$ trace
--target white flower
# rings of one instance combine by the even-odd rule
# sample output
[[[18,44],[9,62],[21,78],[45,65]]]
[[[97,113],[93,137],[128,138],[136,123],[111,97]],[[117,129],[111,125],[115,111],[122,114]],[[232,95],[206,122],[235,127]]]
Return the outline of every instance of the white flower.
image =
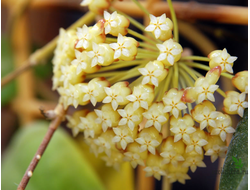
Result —
[[[91,39],[91,35],[89,31],[89,28],[84,24],[82,28],[77,28],[77,32],[76,33],[79,40],[76,45],[76,48],[82,48],[87,49],[89,46],[89,40]]]
[[[144,77],[142,81],[142,83],[143,85],[149,83],[150,81],[156,86],[158,86],[158,81],[157,77],[158,77],[164,72],[158,69],[155,68],[151,61],[150,63],[149,63],[147,68],[140,68],[138,69],[139,71]]]
[[[200,156],[196,156],[194,157],[187,157],[182,166],[184,167],[188,167],[190,166],[191,171],[194,172],[196,171],[198,165],[198,167],[206,167],[205,163],[202,161],[204,159]]]
[[[145,31],[154,32],[154,34],[157,40],[159,38],[161,34],[161,30],[166,31],[170,29],[167,22],[166,21],[166,15],[164,14],[159,17],[155,17],[155,16],[150,14],[149,17],[150,15],[150,25],[145,28]]]
[[[172,98],[168,98],[166,95],[163,99],[163,101],[165,106],[163,110],[164,113],[172,112],[172,113],[176,119],[177,117],[178,119],[179,113],[180,111],[187,108],[187,107],[181,100],[181,96],[178,94]]]
[[[200,139],[199,137],[197,138],[193,137],[189,143],[187,143],[186,152],[187,153],[193,151],[194,149],[197,153],[202,155],[203,154],[202,147],[206,145],[207,144],[209,143],[204,139]]]
[[[119,92],[117,90],[109,88],[110,87],[104,87],[105,93],[106,91],[107,96],[104,98],[103,103],[111,103],[113,109],[115,110],[117,109],[120,102],[123,102],[123,97],[119,95],[118,96]]]
[[[105,23],[104,27],[105,29],[105,34],[107,34],[111,31],[111,27],[117,27],[118,24],[116,20],[117,18],[117,13],[116,11],[111,14],[106,11],[104,11],[104,15]]]
[[[131,56],[130,55],[130,53],[128,49],[131,46],[132,42],[128,40],[125,41],[125,37],[123,36],[119,33],[118,35],[117,42],[118,43],[112,43],[111,42],[110,47],[115,50],[114,57],[114,59],[116,59],[120,57],[122,55],[126,56],[127,57]]]
[[[79,127],[83,128],[84,130],[84,137],[87,138],[89,137],[94,138],[95,132],[93,126],[88,120],[89,119],[83,118],[85,117],[80,117],[81,123],[80,122]]]
[[[62,82],[63,82],[65,88],[66,87],[70,84],[69,83],[70,79],[72,78],[72,74],[73,74],[71,71],[70,66],[61,66],[61,72],[62,72],[61,76],[59,80]]]
[[[92,42],[92,47],[93,51],[91,51],[87,52],[87,54],[91,59],[92,57],[91,66],[92,67],[93,67],[97,65],[98,63],[103,64],[104,62],[104,57],[102,56],[105,52],[105,50],[100,46],[94,42]]]
[[[120,142],[122,149],[125,150],[125,147],[126,149],[128,143],[134,142],[134,139],[130,136],[128,135],[129,131],[125,128],[121,129],[118,127],[114,128],[113,129],[113,130],[116,135],[112,140],[112,142],[117,143],[115,142]]]
[[[149,167],[149,166],[145,168],[144,167],[144,171],[146,171],[146,177],[153,176],[158,180],[162,179],[161,178],[161,175],[164,176],[166,175],[166,172],[158,167],[157,166],[153,167]]]
[[[70,63],[76,66],[77,67],[76,72],[77,70],[76,74],[78,75],[82,70],[86,69],[87,65],[86,61],[85,63],[86,57],[86,53],[83,51],[82,53],[77,50],[75,50],[75,53],[76,59],[75,59]]]
[[[202,130],[209,125],[213,127],[217,127],[216,126],[215,120],[216,118],[219,114],[219,112],[215,111],[211,111],[206,105],[203,109],[202,113],[196,113],[198,114],[194,115],[194,119],[198,121],[200,124],[200,129]]]
[[[214,61],[220,65],[221,67],[222,72],[225,69],[227,72],[232,73],[233,73],[232,65],[230,64],[233,64],[234,61],[237,60],[237,57],[233,56],[230,56],[227,52],[226,48],[224,48],[222,52],[218,56],[214,57]]]
[[[165,122],[166,120],[167,122],[167,118],[162,115],[156,111],[154,112],[150,111],[152,112],[147,111],[149,112],[144,112],[143,115],[146,119],[147,117],[147,121],[145,125],[145,128],[147,128],[151,126],[154,126],[160,133],[161,129],[161,123]]]
[[[156,147],[161,144],[157,141],[158,140],[152,139],[153,138],[149,135],[145,135],[142,137],[140,137],[134,140],[138,143],[141,144],[140,151],[141,152],[148,150],[150,152],[155,155],[155,147]]]
[[[94,84],[90,83],[87,84],[89,85],[84,85],[82,86],[82,90],[85,94],[83,98],[83,102],[85,102],[90,100],[93,105],[95,106],[97,102],[96,98],[99,94],[98,90],[96,90],[96,86]]]
[[[139,117],[135,115],[133,115],[134,111],[131,109],[126,110],[124,109],[118,109],[117,112],[121,115],[122,119],[120,120],[118,125],[125,125],[127,124],[129,128],[133,131],[135,126],[135,123],[133,122],[139,121]]]
[[[167,177],[168,177],[171,183],[176,182],[178,179],[178,183],[179,182],[183,184],[185,184],[185,180],[191,179],[188,174],[180,172],[175,172],[173,173],[169,173]]]
[[[98,144],[98,153],[100,153],[105,152],[110,158],[111,154],[111,147],[110,143],[106,141],[103,137],[99,137],[96,139],[94,139],[94,142],[97,146]]]
[[[122,159],[125,161],[129,161],[131,164],[133,168],[137,168],[136,167],[138,164],[142,166],[145,166],[143,159],[141,159],[141,157],[136,153],[129,152],[125,152],[124,155],[125,157]]]
[[[211,161],[212,163],[216,161],[218,157],[219,156],[223,158],[227,157],[226,156],[227,151],[228,147],[226,146],[224,146],[214,145],[212,148],[207,150],[205,154],[205,155],[210,156],[211,156]]]
[[[229,111],[235,111],[237,110],[238,115],[242,117],[243,117],[244,113],[244,109],[248,107],[248,103],[249,102],[245,101],[246,95],[244,92],[240,94],[239,93],[237,97],[236,95],[231,97],[231,104],[229,108]]]
[[[81,130],[82,132],[83,128],[80,126],[79,126],[77,121],[74,117],[67,115],[65,116],[68,121],[67,126],[68,127],[72,129],[73,136],[76,137]]]
[[[174,64],[175,60],[175,56],[176,56],[182,52],[182,49],[178,48],[177,49],[174,45],[175,42],[171,39],[170,39],[166,41],[162,44],[156,44],[157,48],[160,50],[160,54],[157,59],[158,61],[162,61],[166,59],[167,59],[168,62],[172,65]]]
[[[176,167],[178,166],[178,162],[180,161],[184,161],[183,155],[182,157],[181,155],[176,153],[177,152],[173,150],[171,151],[166,151],[161,153],[160,155],[164,158],[162,162],[162,164],[167,164],[171,163],[172,165]]]
[[[101,124],[102,124],[102,128],[105,133],[107,129],[107,128],[112,126],[112,124],[111,120],[107,119],[108,117],[109,119],[108,115],[109,114],[100,110],[95,109],[94,112],[95,110],[95,112],[98,117],[95,121],[96,123]]]
[[[188,126],[184,123],[181,124],[183,125],[177,125],[172,127],[172,128],[169,130],[175,134],[174,138],[174,142],[176,142],[180,140],[181,139],[186,140],[184,141],[189,142],[191,141],[190,138],[189,134],[190,134],[196,131],[196,129],[194,127]]]
[[[69,87],[64,90],[64,92],[67,98],[67,102],[65,102],[67,106],[66,107],[69,105],[73,105],[76,109],[79,103],[78,100],[79,96],[79,92],[80,91],[76,90],[75,86],[74,86],[70,84],[69,83]]]
[[[234,133],[235,131],[235,129],[231,127],[232,122],[230,117],[227,117],[222,120],[216,120],[216,127],[212,129],[211,134],[212,135],[220,135],[221,140],[224,141],[226,140],[226,134],[229,133]]]
[[[145,108],[143,109],[148,109],[148,104],[146,100],[148,99],[149,95],[148,93],[142,93],[139,87],[134,87],[133,94],[126,97],[129,101],[133,102],[133,109],[136,110],[140,107]]]
[[[207,98],[209,100],[213,102],[215,101],[215,99],[213,93],[217,90],[219,86],[217,85],[209,84],[209,82],[208,81],[204,79],[203,83],[199,86],[195,86],[195,89],[198,94],[198,103],[200,103]]]

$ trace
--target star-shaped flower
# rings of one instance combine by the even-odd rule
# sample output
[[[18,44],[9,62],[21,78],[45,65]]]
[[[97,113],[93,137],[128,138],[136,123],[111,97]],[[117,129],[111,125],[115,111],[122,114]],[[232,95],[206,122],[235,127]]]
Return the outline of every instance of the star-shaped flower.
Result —
[[[215,101],[215,99],[213,93],[217,90],[219,86],[217,85],[211,84],[210,85],[208,81],[204,79],[202,84],[200,83],[196,83],[195,88],[195,89],[198,94],[198,103],[200,103],[207,98],[209,100],[213,102]]]
[[[104,11],[104,18],[105,22],[104,26],[105,30],[105,34],[108,34],[111,30],[112,27],[117,27],[118,24],[116,20],[117,18],[117,13],[116,11],[111,14],[106,11]]]
[[[80,51],[76,50],[75,51],[76,60],[75,58],[71,63],[71,64],[76,66],[77,67],[76,70],[77,72],[76,73],[77,75],[81,73],[82,70],[86,69],[87,65],[86,60],[86,54],[83,50],[83,52],[78,52]]]
[[[123,102],[123,97],[118,94],[120,93],[116,90],[108,87],[104,87],[105,93],[106,91],[107,96],[104,98],[103,103],[111,103],[113,109],[115,110],[117,109],[120,102]]]
[[[88,120],[88,119],[84,117],[80,117],[81,123],[80,122],[79,127],[83,128],[84,130],[84,137],[87,138],[89,137],[94,138],[95,134],[95,132],[93,126]]]
[[[121,165],[123,161],[123,157],[124,157],[122,153],[116,151],[112,151],[111,154],[111,156],[107,156],[109,157],[105,156],[104,156],[100,158],[106,162],[106,166],[110,167],[113,166],[115,170],[119,171],[120,167],[120,165]]]
[[[127,146],[128,143],[134,142],[134,140],[130,135],[129,137],[129,133],[128,129],[125,128],[121,129],[118,127],[114,128],[113,129],[113,130],[116,135],[112,140],[112,142],[116,143],[119,142],[120,142],[122,149],[125,150]]]
[[[146,177],[154,176],[157,180],[160,180],[161,178],[161,176],[165,176],[167,175],[166,172],[157,166],[153,167],[149,167],[149,166],[145,168],[144,167],[144,171],[146,171]]]
[[[89,27],[88,29],[87,25],[84,24],[82,28],[77,28],[77,32],[76,33],[79,41],[77,42],[76,47],[77,48],[82,48],[86,49],[88,48],[90,44],[89,43],[90,38],[91,40],[91,35],[89,31]]]
[[[158,86],[158,80],[157,76],[158,78],[162,73],[163,75],[163,71],[158,69],[154,66],[152,62],[150,62],[147,64],[148,66],[144,68],[140,68],[138,69],[139,71],[144,77],[142,81],[142,83],[143,85],[151,82],[153,85]]]
[[[188,167],[190,166],[191,171],[194,173],[196,171],[197,167],[206,167],[205,163],[201,160],[203,160],[202,156],[193,156],[191,157],[187,157],[182,166],[184,167]]]
[[[80,94],[77,88],[74,87],[76,86],[74,86],[70,84],[69,83],[69,87],[65,89],[64,94],[65,92],[65,96],[67,97],[66,107],[70,105],[73,105],[76,109],[79,103],[78,99],[80,95]]]
[[[224,146],[214,145],[212,148],[206,151],[205,155],[210,156],[211,156],[211,162],[213,163],[217,160],[218,156],[224,158],[226,157],[226,155],[228,147],[226,146]]]
[[[204,139],[200,139],[202,138],[192,136],[190,142],[191,143],[187,143],[186,151],[187,153],[192,151],[194,150],[199,154],[203,154],[202,147],[206,145],[208,142]]]
[[[112,123],[111,120],[107,119],[109,118],[108,115],[109,113],[101,111],[101,110],[96,109],[94,110],[98,117],[95,121],[97,122],[95,123],[102,124],[102,128],[105,133],[106,131],[108,128],[108,127],[112,127]]]
[[[61,66],[61,72],[62,72],[61,76],[59,80],[62,82],[63,82],[64,87],[67,87],[68,86],[70,82],[69,81],[74,77],[72,76],[73,74],[71,70],[71,66]]]
[[[154,32],[154,34],[157,40],[159,38],[162,32],[162,31],[166,31],[170,29],[170,27],[169,27],[167,22],[166,21],[166,14],[163,14],[159,17],[155,17],[155,16],[150,14],[149,16],[150,18],[150,25],[145,28],[145,31],[152,32]]]
[[[196,111],[192,111],[193,119],[194,117],[195,121],[200,123],[200,129],[202,130],[209,125],[209,126],[216,127],[215,119],[218,117],[219,113],[220,112],[215,111],[215,107],[212,105],[201,105],[204,108],[196,109],[198,110],[194,109]],[[204,101],[204,103],[208,104],[212,104],[212,103],[208,101]],[[198,106],[201,104],[198,104],[195,108],[199,108],[197,106]]]
[[[127,124],[129,128],[133,131],[135,126],[135,122],[139,121],[139,117],[137,115],[133,115],[134,111],[131,109],[126,110],[124,109],[120,109],[118,110],[117,110],[120,115],[121,115],[122,119],[120,120],[118,125],[125,125]]]
[[[152,139],[153,138],[149,135],[145,135],[141,137],[140,137],[134,140],[138,143],[141,144],[140,151],[141,152],[148,150],[150,152],[155,155],[155,148],[161,144],[157,141],[158,140]]]
[[[130,152],[125,152],[124,155],[125,156],[123,160],[125,161],[129,161],[134,169],[135,167],[136,169],[136,167],[138,164],[142,166],[145,166],[143,159],[136,153]]]
[[[174,173],[169,173],[167,177],[168,177],[171,183],[178,181],[179,182],[183,184],[185,184],[185,180],[191,179],[189,175],[187,173],[177,172],[172,172]]]
[[[104,63],[104,59],[103,55],[105,52],[105,50],[100,46],[94,42],[92,42],[92,47],[93,51],[91,51],[87,52],[87,55],[92,59],[91,63],[91,67],[93,67],[97,65],[99,62],[99,64],[103,64]]]
[[[105,152],[110,158],[111,154],[111,146],[109,142],[104,138],[103,137],[99,137],[96,139],[94,139],[94,142],[97,146],[98,144],[99,149],[98,147],[98,153],[100,153]]]
[[[123,36],[120,33],[118,34],[117,43],[112,43],[111,42],[110,47],[115,50],[114,57],[114,59],[117,59],[123,55],[127,57],[131,56],[129,49],[132,44],[133,43],[129,40],[124,40],[127,38]]]
[[[211,60],[210,60],[209,64],[211,68],[215,67],[216,66],[220,66],[222,71],[222,72],[226,71],[230,73],[233,73],[233,71],[232,67],[235,60],[237,60],[237,57],[235,56],[230,56],[227,52],[226,48],[225,48],[221,51],[222,50],[217,50],[210,53],[209,56]]]
[[[179,114],[180,111],[187,108],[187,107],[181,100],[182,94],[183,96],[183,91],[179,91],[176,89],[172,89],[167,92],[167,93],[163,98],[163,102],[165,106],[163,110],[164,113],[168,113],[169,112],[173,114],[175,118],[178,118]]]
[[[236,94],[230,97],[231,101],[231,106],[230,104],[229,111],[231,112],[235,112],[236,110],[239,116],[243,117],[244,113],[244,109],[248,107],[248,103],[249,102],[245,101],[246,95],[246,93],[240,93],[242,94],[236,93],[238,94],[234,93]]]
[[[235,129],[231,127],[232,123],[232,121],[229,115],[225,114],[222,114],[217,118],[216,123],[216,127],[212,129],[211,134],[212,135],[220,135],[221,140],[224,141],[226,140],[226,134],[229,133],[234,133],[235,131]]]
[[[182,51],[182,48],[175,44],[178,44],[171,39],[170,39],[161,44],[156,44],[157,48],[160,50],[160,54],[157,59],[159,61],[163,61],[161,62],[165,63],[170,66],[174,64],[175,62],[179,60],[180,55]]]
[[[163,113],[163,109],[164,107],[162,103],[153,103],[150,107],[148,111],[143,113],[142,115],[147,119],[147,121],[145,125],[145,129],[146,128],[153,126],[160,132],[161,130],[161,126],[166,123],[169,117],[169,114]]]
[[[184,161],[184,159],[182,155],[175,153],[177,152],[173,150],[171,151],[165,151],[160,154],[163,158],[162,164],[167,164],[171,163],[173,166],[177,167],[179,161]]]
[[[140,107],[145,108],[143,109],[148,109],[148,104],[146,100],[148,99],[149,95],[149,94],[145,92],[146,93],[142,93],[141,89],[138,87],[134,87],[133,94],[126,97],[129,101],[133,102],[133,109],[136,110]]]
[[[67,115],[65,116],[68,121],[67,126],[68,127],[72,129],[73,136],[76,137],[80,131],[84,130],[83,129],[79,124],[79,122],[73,117],[69,115]]]
[[[95,106],[97,102],[96,98],[99,94],[98,90],[97,90],[95,85],[89,82],[87,85],[82,85],[82,92],[86,93],[85,94],[83,98],[83,102],[89,101],[89,99],[94,106]]]

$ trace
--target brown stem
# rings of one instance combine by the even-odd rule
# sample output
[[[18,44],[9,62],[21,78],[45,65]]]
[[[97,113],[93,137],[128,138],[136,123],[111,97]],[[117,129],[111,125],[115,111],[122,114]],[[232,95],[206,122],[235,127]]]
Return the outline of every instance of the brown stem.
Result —
[[[248,8],[240,6],[233,6],[213,4],[200,3],[193,1],[188,2],[172,2],[178,19],[189,20],[211,20],[216,22],[232,24],[237,24],[248,25]],[[30,8],[36,9],[43,8],[49,8],[47,7],[56,8],[70,8],[76,10],[84,10],[84,7],[79,6],[79,0],[71,0],[70,3],[68,1],[38,0],[34,0],[32,3]],[[116,1],[111,5],[120,11],[121,11],[131,16],[140,17],[144,15],[143,11],[136,6],[133,2],[129,1]],[[154,14],[155,16],[159,16],[165,13],[170,16],[170,11],[167,2],[161,1],[159,2],[155,2],[151,7],[151,14]],[[146,7],[147,3],[146,1],[140,1],[141,4]]]
[[[1,87],[2,87],[8,83],[17,76],[31,67],[32,66],[28,63],[24,63],[23,65],[14,71],[5,76],[1,81]]]
[[[60,114],[58,114],[56,118],[51,122],[48,130],[42,142],[37,151],[23,177],[17,189],[18,190],[24,190],[26,187],[35,169],[43,154],[53,135],[56,129],[57,129],[61,122],[64,116],[64,112],[62,107],[60,104],[55,110],[55,112],[59,113],[57,112],[57,108]]]

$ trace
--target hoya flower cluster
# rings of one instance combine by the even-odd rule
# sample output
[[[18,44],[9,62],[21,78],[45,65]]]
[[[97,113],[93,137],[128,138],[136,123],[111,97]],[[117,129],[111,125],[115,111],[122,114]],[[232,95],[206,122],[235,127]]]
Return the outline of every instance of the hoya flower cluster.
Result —
[[[193,173],[199,167],[207,167],[203,161],[204,156],[210,156],[213,163],[218,157],[225,157],[227,151],[226,140],[226,134],[236,132],[232,126],[231,114],[239,114],[242,118],[244,110],[247,106],[246,95],[248,90],[247,85],[248,72],[244,71],[234,75],[228,74],[223,76],[230,76],[234,85],[241,93],[235,91],[221,92],[217,82],[224,72],[233,73],[232,65],[237,58],[228,54],[226,49],[213,51],[209,55],[209,68],[207,65],[207,73],[204,77],[194,69],[200,65],[191,61],[185,61],[185,57],[181,55],[183,51],[182,46],[172,38],[173,22],[164,15],[157,17],[150,15],[150,22],[145,31],[154,36],[148,43],[144,42],[143,36],[129,29],[130,22],[127,17],[116,12],[111,13],[104,11],[103,18],[94,25],[89,27],[85,25],[75,31],[66,31],[61,28],[59,38],[53,61],[54,66],[53,87],[60,93],[60,101],[64,106],[65,111],[70,105],[77,108],[91,103],[92,110],[81,107],[71,115],[67,115],[68,125],[74,136],[83,133],[86,141],[95,155],[105,160],[108,166],[113,166],[118,169],[120,164],[127,160],[134,169],[139,165],[145,166],[146,176],[153,176],[159,180],[163,176],[167,176],[171,182],[179,181],[181,183],[190,178],[187,174],[189,167]],[[82,5],[89,5],[90,10],[100,12],[108,8],[110,1],[84,0]],[[215,104],[216,100],[214,94],[216,90],[225,95],[223,112],[216,110]],[[126,36],[128,33],[142,40],[138,41],[134,38]]]

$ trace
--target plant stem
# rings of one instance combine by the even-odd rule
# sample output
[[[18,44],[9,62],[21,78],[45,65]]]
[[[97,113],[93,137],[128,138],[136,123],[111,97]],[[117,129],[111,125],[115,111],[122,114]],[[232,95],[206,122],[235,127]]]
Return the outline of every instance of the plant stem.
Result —
[[[56,46],[58,36],[51,41],[43,47],[42,48],[37,50],[32,54],[30,56],[25,62],[25,65],[21,68],[19,68],[14,71],[10,73],[2,79],[1,86],[2,87],[12,80],[25,71],[30,68],[42,62],[51,55]],[[94,20],[95,16],[95,14],[91,12],[88,12],[82,17],[68,28],[67,30],[76,29],[76,28],[81,26],[84,24],[89,24]]]
[[[4,77],[3,78],[1,81],[1,87],[5,86],[8,83],[17,76],[27,70],[31,67],[33,66],[26,60],[24,64],[23,62],[23,65],[18,68]]]
[[[148,38],[144,36],[143,35],[136,32],[130,29],[127,29],[129,34],[130,34],[138,38],[139,38],[144,41],[153,44],[151,45],[155,45],[157,43],[155,41],[151,40]]]
[[[205,61],[209,62],[211,60],[207,57],[197,56],[185,56],[180,58],[182,59],[180,60],[192,60],[201,61]]]
[[[173,69],[174,67],[174,71],[173,84],[174,88],[177,88],[178,89],[179,78],[178,63],[175,63]]]
[[[174,10],[173,5],[171,0],[167,0],[169,7],[171,15],[171,16],[173,23],[174,27],[173,28],[174,36],[174,40],[177,42],[179,42],[178,26],[176,15]]]
[[[209,66],[204,65],[200,63],[192,62],[185,62],[183,63],[189,66],[197,68],[208,71],[211,69]],[[227,73],[221,73],[221,76],[223,76],[227,78],[231,79],[235,76],[234,75]]]
[[[59,104],[56,108],[54,112],[59,113],[55,119],[50,123],[48,130],[42,142],[37,151],[23,177],[17,189],[18,190],[24,190],[26,187],[37,165],[41,158],[55,131],[57,129],[61,122],[64,117],[64,113],[63,106]]]
[[[136,0],[131,0],[146,14],[148,17],[150,14],[147,9],[143,6]]]
[[[164,81],[165,82],[163,88],[162,88],[160,93],[158,97],[157,96],[157,101],[161,101],[163,97],[165,92],[169,89],[169,85],[172,78],[173,73],[174,71],[173,72],[173,67],[170,67],[169,71]]]

